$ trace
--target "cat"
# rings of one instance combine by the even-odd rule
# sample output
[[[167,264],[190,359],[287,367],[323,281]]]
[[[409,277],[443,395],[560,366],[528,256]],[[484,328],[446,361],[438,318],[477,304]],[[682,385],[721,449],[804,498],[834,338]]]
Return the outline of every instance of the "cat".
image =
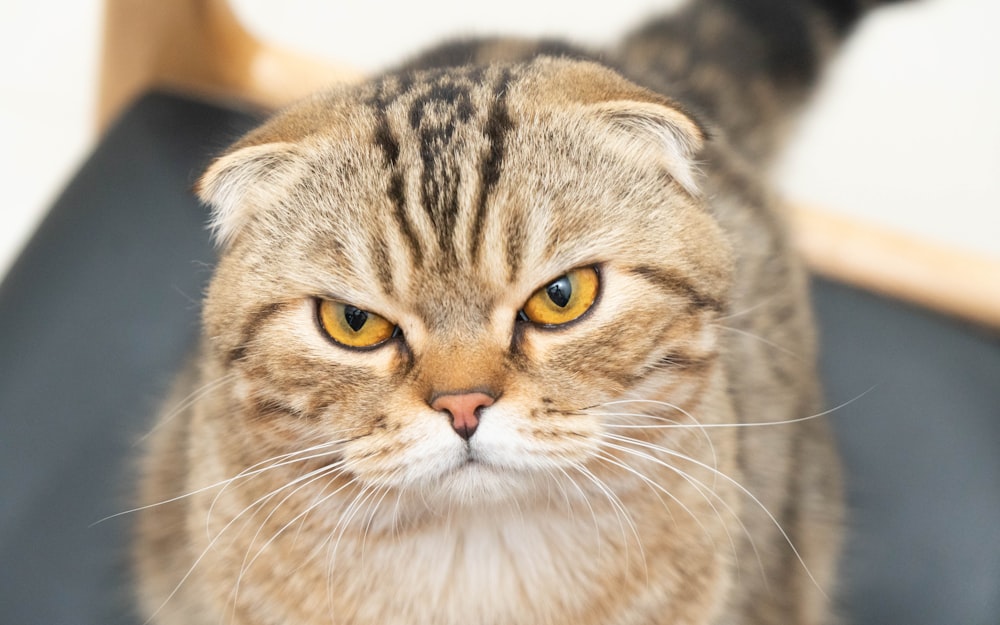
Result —
[[[485,39],[446,44],[363,84],[330,89],[281,111],[215,161],[198,183],[222,255],[204,301],[204,339],[152,435],[143,459],[133,556],[140,608],[152,624],[463,624],[817,624],[835,621],[836,568],[844,516],[838,458],[822,415],[806,274],[790,248],[782,213],[763,181],[767,163],[830,53],[863,11],[852,1],[704,0],[642,26],[613,49],[597,53],[552,41]]]

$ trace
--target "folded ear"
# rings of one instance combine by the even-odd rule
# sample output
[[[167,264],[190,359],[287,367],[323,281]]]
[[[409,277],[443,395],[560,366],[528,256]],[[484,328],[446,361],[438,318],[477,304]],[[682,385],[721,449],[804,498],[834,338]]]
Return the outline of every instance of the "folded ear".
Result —
[[[240,231],[256,212],[274,203],[304,169],[304,159],[295,144],[276,142],[237,148],[214,161],[196,185],[195,190],[200,199],[212,208],[210,226],[217,245],[224,247],[230,244]]]
[[[655,103],[631,100],[619,100],[591,106],[594,110],[616,128],[638,140],[648,142],[660,157],[664,167],[683,188],[693,195],[699,194],[695,178],[696,166],[695,157],[703,145],[705,136],[702,130],[689,116],[674,108]]]
[[[695,158],[707,139],[707,133],[691,114],[669,98],[635,84],[610,69],[594,63],[559,59],[545,59],[539,63],[538,87],[542,98],[551,100],[559,105],[576,103],[607,122],[610,129],[619,131],[628,138],[642,142],[653,148],[672,177],[690,193],[697,194]]]

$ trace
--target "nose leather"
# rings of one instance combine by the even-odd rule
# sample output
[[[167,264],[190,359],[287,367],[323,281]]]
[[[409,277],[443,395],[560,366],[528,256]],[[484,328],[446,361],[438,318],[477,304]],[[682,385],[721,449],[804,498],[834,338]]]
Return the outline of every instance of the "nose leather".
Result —
[[[448,413],[452,421],[452,426],[456,433],[464,439],[469,440],[475,432],[478,426],[481,409],[490,406],[494,403],[494,398],[484,393],[477,392],[440,395],[432,401],[430,405],[435,410]]]

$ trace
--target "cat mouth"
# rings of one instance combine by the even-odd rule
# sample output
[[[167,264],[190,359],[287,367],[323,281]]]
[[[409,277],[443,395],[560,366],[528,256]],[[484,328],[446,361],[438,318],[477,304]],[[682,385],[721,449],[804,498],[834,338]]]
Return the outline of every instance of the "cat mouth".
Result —
[[[477,453],[471,446],[467,446],[463,457],[459,459],[456,465],[451,472],[451,474],[481,471],[491,473],[500,469],[492,463],[485,460],[480,453]]]
[[[472,486],[478,489],[485,487],[489,489],[495,487],[504,480],[506,473],[503,468],[488,462],[470,453],[446,474],[446,481],[450,482],[452,486],[459,486],[464,489]]]
[[[479,456],[471,447],[467,445],[464,458],[460,460],[456,470],[460,470],[472,467],[485,467],[486,463]]]

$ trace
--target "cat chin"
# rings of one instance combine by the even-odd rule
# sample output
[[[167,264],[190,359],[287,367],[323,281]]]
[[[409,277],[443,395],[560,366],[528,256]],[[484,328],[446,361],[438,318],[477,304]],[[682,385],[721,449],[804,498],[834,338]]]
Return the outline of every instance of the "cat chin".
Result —
[[[474,503],[478,500],[489,500],[509,497],[511,490],[521,490],[521,482],[524,478],[519,479],[504,471],[481,462],[470,460],[455,470],[443,479],[443,486],[460,498]]]
[[[425,488],[415,488],[416,497],[431,508],[447,513],[463,508],[478,510],[495,505],[500,506],[522,506],[539,497],[539,489],[546,480],[539,476],[474,460],[468,460],[443,475]]]

